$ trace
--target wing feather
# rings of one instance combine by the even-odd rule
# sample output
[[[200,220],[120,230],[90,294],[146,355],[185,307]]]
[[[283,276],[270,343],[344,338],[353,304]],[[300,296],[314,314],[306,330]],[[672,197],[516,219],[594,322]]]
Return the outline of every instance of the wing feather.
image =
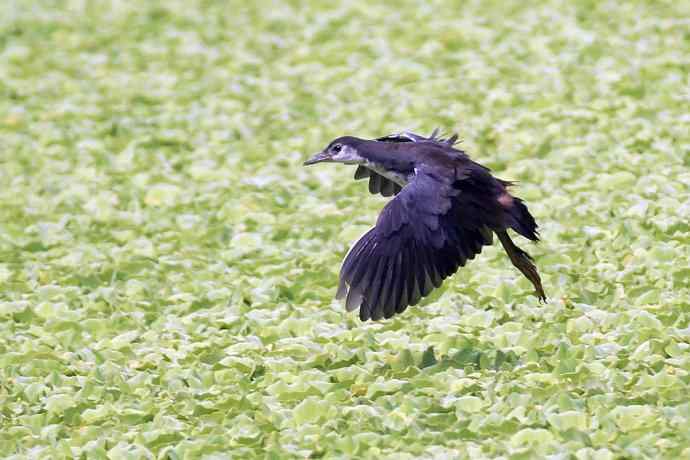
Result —
[[[370,170],[367,168],[361,165],[359,165],[356,170],[355,172],[354,179],[358,180],[370,177]]]
[[[387,319],[391,317],[395,314],[397,304],[400,303],[402,292],[401,285],[405,279],[402,276],[402,260],[404,252],[400,250],[395,257],[392,273],[391,283],[387,292],[387,297],[384,308],[384,317]]]
[[[394,195],[394,182],[391,181],[387,179],[382,180],[382,185],[381,194],[385,197],[389,197]]]
[[[384,207],[375,226],[358,241],[346,257],[341,270],[341,281],[340,298],[345,297],[345,306],[349,312],[359,307],[360,320],[389,318],[417,303],[441,285],[444,280],[480,252],[483,246],[491,243],[491,230],[493,223],[486,218],[487,210],[483,209],[474,189],[459,190],[454,182],[445,180],[421,170],[410,183]],[[370,171],[369,188],[372,193],[387,193],[389,186],[381,181],[387,179]]]
[[[375,194],[380,193],[383,197],[388,197],[396,195],[402,190],[402,187],[393,181],[379,174],[363,165],[359,165],[355,171],[354,176],[354,180],[359,180],[369,178],[368,186],[370,193]]]
[[[378,315],[377,308],[377,303],[386,268],[385,256],[379,260],[376,271],[372,271],[372,275],[367,284],[371,289],[369,293],[365,293],[365,297],[363,306],[367,306],[365,310],[360,309],[360,318],[364,320],[368,319],[379,320],[381,316]]]
[[[377,174],[373,174],[370,178],[369,183],[369,192],[372,194],[376,194],[380,192],[381,190],[381,181],[382,177],[381,176]]]
[[[389,301],[391,285],[393,282],[393,277],[397,275],[395,268],[395,261],[397,258],[397,254],[388,258],[388,264],[386,272],[384,275],[384,279],[377,303],[377,316],[380,318],[385,316],[388,308],[387,306]]]

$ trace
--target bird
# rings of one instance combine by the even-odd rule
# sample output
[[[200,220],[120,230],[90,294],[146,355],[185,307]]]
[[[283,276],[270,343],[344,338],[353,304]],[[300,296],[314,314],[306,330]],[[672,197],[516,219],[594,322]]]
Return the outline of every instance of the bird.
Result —
[[[331,141],[323,150],[304,162],[305,166],[327,162],[357,165],[354,175],[355,180],[368,179],[369,193],[393,198],[387,202],[373,227],[354,244],[345,257],[340,272],[336,299],[343,299],[348,312],[358,309],[360,321],[388,319],[414,305],[481,252],[484,246],[492,245],[495,233],[513,265],[532,283],[539,301],[547,300],[537,268],[532,257],[516,245],[508,234],[508,229],[534,242],[539,241],[538,226],[523,200],[511,194],[509,189],[515,183],[494,177],[490,169],[472,160],[466,152],[457,147],[458,134],[443,138],[436,129],[427,137],[407,131],[372,139],[344,136]]]

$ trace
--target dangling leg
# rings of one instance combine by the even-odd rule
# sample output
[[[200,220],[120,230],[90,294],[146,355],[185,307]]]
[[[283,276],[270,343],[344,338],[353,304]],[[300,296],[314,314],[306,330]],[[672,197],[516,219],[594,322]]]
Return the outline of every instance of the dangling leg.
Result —
[[[497,231],[496,233],[502,245],[506,251],[511,261],[535,287],[537,297],[542,301],[547,301],[541,282],[541,279],[530,255],[515,245],[505,230],[503,231]]]

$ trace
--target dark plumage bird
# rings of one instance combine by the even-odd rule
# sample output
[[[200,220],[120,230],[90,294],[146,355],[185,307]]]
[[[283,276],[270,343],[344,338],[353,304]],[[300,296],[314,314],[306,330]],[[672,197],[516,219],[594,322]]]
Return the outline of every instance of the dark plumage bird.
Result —
[[[354,179],[369,178],[369,192],[387,197],[395,195],[385,206],[376,223],[349,251],[342,266],[336,298],[344,298],[347,311],[358,309],[361,320],[388,318],[417,303],[468,261],[480,253],[484,245],[492,245],[494,232],[513,263],[534,286],[539,300],[546,300],[539,275],[531,256],[514,244],[506,230],[510,229],[533,241],[538,241],[537,224],[522,200],[511,195],[508,190],[511,183],[494,177],[487,168],[471,160],[462,150],[455,148],[457,135],[443,140],[435,131],[429,138],[407,132],[370,140],[347,136],[335,139],[322,151],[303,164],[309,165],[321,162],[334,162],[358,165]]]

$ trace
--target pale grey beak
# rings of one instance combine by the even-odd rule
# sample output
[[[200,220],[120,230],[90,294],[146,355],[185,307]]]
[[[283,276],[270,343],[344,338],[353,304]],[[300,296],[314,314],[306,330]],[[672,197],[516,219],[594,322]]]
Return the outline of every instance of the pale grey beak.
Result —
[[[310,159],[304,162],[303,165],[306,166],[318,163],[321,162],[328,161],[332,160],[330,154],[324,151],[319,153],[315,155]]]

